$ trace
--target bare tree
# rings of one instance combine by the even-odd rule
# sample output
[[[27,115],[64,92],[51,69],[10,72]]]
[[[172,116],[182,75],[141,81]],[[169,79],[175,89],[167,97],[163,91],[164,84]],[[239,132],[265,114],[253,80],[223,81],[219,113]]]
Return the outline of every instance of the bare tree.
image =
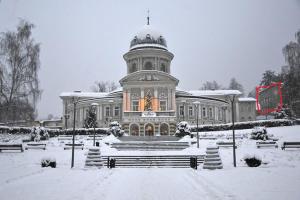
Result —
[[[206,81],[202,86],[200,89],[205,90],[218,90],[224,88],[220,85],[214,80],[215,81],[209,82],[211,81]]]
[[[117,89],[118,86],[117,85],[115,82],[101,81],[96,81],[92,87],[91,88],[92,91],[95,92],[110,92],[116,89]]]
[[[16,32],[9,31],[0,34],[0,105],[1,112],[0,119],[1,121],[14,120],[33,120],[34,118],[35,106],[41,94],[41,90],[39,88],[38,71],[40,67],[40,62],[39,58],[40,50],[40,45],[34,41],[34,40],[31,36],[31,32],[34,27],[34,25],[21,19]]]
[[[245,95],[244,94],[244,90],[243,86],[239,83],[237,81],[235,78],[232,78],[230,81],[230,83],[228,89],[235,90],[239,90],[242,94],[241,96]]]

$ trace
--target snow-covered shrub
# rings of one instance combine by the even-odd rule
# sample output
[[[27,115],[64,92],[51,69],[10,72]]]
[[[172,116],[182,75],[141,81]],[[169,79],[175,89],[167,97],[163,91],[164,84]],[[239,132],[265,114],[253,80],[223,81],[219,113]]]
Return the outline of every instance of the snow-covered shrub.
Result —
[[[183,121],[177,124],[177,129],[175,135],[175,136],[179,137],[183,137],[187,135],[190,135],[191,131],[190,127],[188,123],[189,122]]]
[[[54,158],[48,157],[46,157],[42,159],[41,162],[41,167],[49,167],[56,168],[56,159]]]
[[[31,135],[31,141],[39,142],[41,140],[47,140],[49,139],[49,135],[47,130],[43,127],[33,127],[31,130],[30,137]]]
[[[257,155],[245,155],[244,158],[244,160],[249,167],[257,167],[261,165],[262,161],[261,157]]]
[[[267,140],[269,139],[269,135],[267,133],[267,129],[264,127],[255,127],[252,131],[250,137],[250,139],[257,140]]]
[[[119,137],[123,136],[124,132],[125,131],[121,129],[121,125],[118,123],[120,122],[114,121],[110,123],[108,132],[110,133],[108,134],[113,134],[114,136]]]

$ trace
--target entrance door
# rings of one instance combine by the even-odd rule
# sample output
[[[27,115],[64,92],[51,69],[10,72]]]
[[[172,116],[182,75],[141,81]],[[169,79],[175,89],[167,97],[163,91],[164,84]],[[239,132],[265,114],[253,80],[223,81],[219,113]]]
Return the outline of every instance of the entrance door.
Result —
[[[147,124],[146,123],[145,130],[145,136],[154,136],[154,128],[153,124],[149,124],[151,123]]]

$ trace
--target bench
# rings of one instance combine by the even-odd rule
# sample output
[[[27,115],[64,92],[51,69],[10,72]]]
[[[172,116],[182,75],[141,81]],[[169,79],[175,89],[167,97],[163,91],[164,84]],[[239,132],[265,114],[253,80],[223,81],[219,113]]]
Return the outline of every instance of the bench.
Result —
[[[244,138],[243,135],[239,134],[235,134],[235,139],[243,139]],[[233,139],[233,135],[231,134],[227,135],[226,134],[226,139],[231,139],[232,140]]]
[[[257,148],[266,147],[273,147],[278,148],[278,145],[276,141],[258,141],[257,143],[256,141],[256,146]]]
[[[96,135],[95,138],[95,140],[102,140],[103,138],[103,136]],[[89,135],[87,138],[87,140],[94,140],[94,136],[93,135]]]
[[[4,150],[21,150],[19,151],[23,152],[23,149],[22,144],[0,144],[0,152],[2,152]]]
[[[217,144],[216,145],[219,147],[233,147],[233,142],[229,142],[219,141],[215,143]],[[235,142],[235,147],[237,150],[237,146]]]
[[[31,142],[31,139],[23,139],[22,142],[25,143]]]
[[[83,151],[84,147],[84,144],[82,143],[75,143],[74,145],[74,149],[82,149]],[[71,143],[67,143],[66,145],[65,143],[64,150],[68,149],[72,149],[73,144]]]
[[[206,136],[202,135],[204,136],[199,136],[200,141],[201,140],[206,140],[204,139],[211,140],[215,140],[218,138],[215,136],[210,136],[212,135],[208,136]]]
[[[32,149],[41,149],[46,150],[46,144],[44,143],[29,143],[25,146],[25,150]]]
[[[71,135],[60,135],[58,138],[58,140],[72,140],[73,138],[73,136]],[[75,139],[76,141],[76,137],[75,135]]]
[[[300,142],[283,142],[282,147],[281,146],[282,150],[285,150],[287,148],[300,148]]]

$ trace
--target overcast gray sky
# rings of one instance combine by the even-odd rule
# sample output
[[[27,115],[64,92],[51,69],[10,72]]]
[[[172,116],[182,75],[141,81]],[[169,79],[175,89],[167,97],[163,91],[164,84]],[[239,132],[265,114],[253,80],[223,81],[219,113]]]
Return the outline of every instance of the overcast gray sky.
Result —
[[[264,71],[268,69],[279,71],[281,66],[285,64],[284,58],[282,54],[282,47],[292,40],[296,31],[300,29],[300,0],[283,0],[213,1],[187,0],[183,1],[167,0],[105,1],[91,0],[0,0],[0,32],[15,29],[21,17],[35,24],[36,28],[33,31],[34,39],[41,44],[41,69],[39,73],[43,94],[38,106],[39,118],[46,118],[50,113],[60,117],[62,113],[62,104],[59,96],[60,92],[79,90],[88,92],[95,81],[113,81],[118,82],[126,73],[126,66],[122,56],[128,51],[130,41],[134,35],[146,22],[147,9],[150,10],[150,23],[158,29],[166,38],[169,50],[175,55],[171,67],[171,73],[180,80],[179,87],[187,90],[198,89],[206,81],[215,80],[224,86],[228,86],[230,78],[235,77],[246,88],[247,92],[258,84]]]

